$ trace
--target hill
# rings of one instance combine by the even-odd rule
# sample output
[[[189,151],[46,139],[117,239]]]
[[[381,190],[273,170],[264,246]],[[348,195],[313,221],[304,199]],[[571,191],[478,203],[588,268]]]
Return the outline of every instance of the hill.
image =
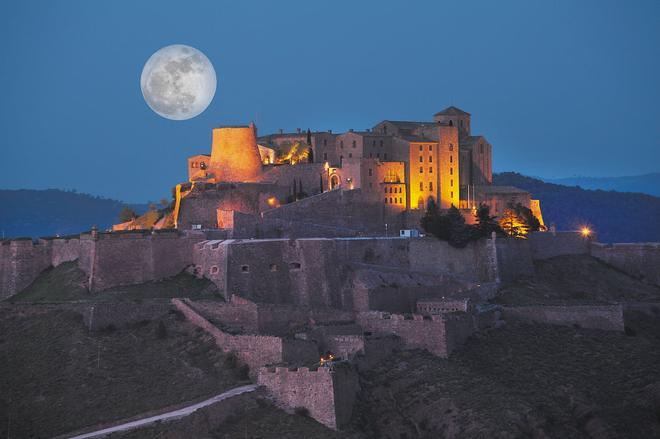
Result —
[[[613,190],[619,192],[637,192],[660,197],[660,172],[634,176],[608,177],[587,177],[581,176],[553,179],[541,179],[547,182],[570,186],[579,186],[585,189],[590,189]]]
[[[597,190],[591,190],[548,183],[513,172],[494,174],[493,183],[499,185],[511,185],[529,191],[533,197],[541,200],[541,207],[546,224],[555,224],[558,230],[575,230],[587,224],[596,231],[600,242],[660,242],[660,228],[657,221],[660,216],[660,198],[644,194]]]
[[[53,189],[46,190],[0,190],[0,236],[8,237],[29,237],[63,235],[76,234],[89,229],[94,225],[103,230],[118,222],[119,211],[128,204],[119,201],[91,195]],[[147,210],[147,205],[128,205],[139,213]]]

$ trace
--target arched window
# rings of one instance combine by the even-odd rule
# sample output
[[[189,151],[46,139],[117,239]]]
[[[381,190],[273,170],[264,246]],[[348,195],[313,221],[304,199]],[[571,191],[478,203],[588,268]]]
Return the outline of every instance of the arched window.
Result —
[[[429,191],[433,191],[433,182],[430,182],[429,185]]]
[[[453,126],[453,121],[451,120],[450,119],[448,125],[451,126]]]
[[[420,191],[423,191],[424,190],[424,186],[423,182],[420,182]]]

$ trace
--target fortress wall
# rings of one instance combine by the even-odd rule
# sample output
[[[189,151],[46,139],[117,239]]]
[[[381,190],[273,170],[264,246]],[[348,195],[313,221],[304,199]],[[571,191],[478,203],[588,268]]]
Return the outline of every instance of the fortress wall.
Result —
[[[81,248],[80,244],[80,240],[77,236],[76,238],[58,238],[52,239],[52,257],[51,262],[52,266],[56,267],[62,263],[77,260],[80,256],[80,252]]]
[[[389,334],[387,335],[379,335],[369,336],[364,338],[364,351],[366,363],[365,366],[369,368],[374,366],[390,355],[394,352],[402,348],[402,341],[398,336]]]
[[[0,299],[8,298],[16,294],[31,284],[42,271],[51,266],[52,252],[52,245],[50,240],[40,240],[35,243],[30,239],[17,239],[9,241],[2,241],[1,246],[0,273],[2,277],[0,279]]]
[[[199,313],[184,300],[172,299],[172,304],[183,313],[192,324],[201,328],[214,338],[217,346],[226,352],[232,352],[236,354],[240,362],[248,366],[252,375],[256,374],[259,367],[270,364],[274,364],[289,361],[293,362],[316,361],[318,354],[314,343],[309,342],[304,347],[304,341],[292,340],[284,340],[279,337],[255,335],[234,335],[226,333],[211,323]]]
[[[410,244],[411,240],[407,238],[392,237],[388,238],[371,238],[349,239],[335,239],[339,259],[361,263],[406,268],[410,267]]]
[[[192,258],[195,268],[197,276],[206,278],[212,281],[218,288],[221,294],[227,299],[226,283],[227,261],[228,245],[221,240],[211,240],[197,243],[194,245]]]
[[[498,273],[501,281],[510,282],[523,278],[535,277],[535,270],[532,257],[532,252],[530,240],[509,238],[496,238],[496,244]]]
[[[166,314],[172,307],[170,301],[158,300],[146,300],[138,302],[108,303],[99,303],[88,306],[84,313],[84,321],[89,330],[95,331],[105,329],[111,327],[119,329],[144,321],[150,321],[158,318]]]
[[[195,301],[189,300],[187,303],[206,318],[212,321],[220,322],[225,325],[237,328],[242,328],[242,330],[255,333],[259,332],[258,321],[257,305],[252,302],[245,300],[234,300],[241,299],[237,296],[233,296],[231,302],[227,303],[210,300],[201,300]]]
[[[338,322],[344,322],[353,321],[354,317],[353,313],[349,311],[344,311],[334,308],[322,307],[324,308],[315,308],[286,305],[268,304],[261,303],[257,305],[258,307],[258,326],[260,332],[265,333],[278,335],[291,333],[294,328],[306,325],[321,325]]]
[[[648,283],[660,286],[660,243],[637,243],[603,244],[591,242],[591,255],[608,264],[628,274]]]
[[[306,368],[290,369],[281,367],[271,368],[261,368],[259,372],[258,383],[266,388],[281,405],[288,408],[304,407],[308,410],[311,417],[331,429],[338,429],[349,422],[356,394],[360,390],[357,375],[351,367],[346,365],[332,369],[323,367],[316,370]]]
[[[590,250],[590,244],[593,238],[585,238],[578,232],[532,232],[529,236],[529,241],[533,260],[545,259],[557,256],[565,255],[584,254],[589,254]]]
[[[402,315],[382,313],[380,312],[362,312],[358,314],[358,323],[363,327],[365,331],[372,332],[376,334],[394,334],[401,338],[403,345],[409,349],[425,349],[435,355],[442,357],[448,357],[451,351],[452,346],[448,345],[445,322],[442,316],[431,316],[431,319],[425,319],[420,315],[412,315],[412,319],[407,319]]]
[[[527,321],[568,326],[577,325],[584,328],[623,331],[624,329],[624,323],[623,308],[621,304],[615,305],[595,305],[573,306],[547,306],[541,305],[510,307],[502,307],[502,315],[505,320],[510,319],[514,320]]]
[[[136,284],[166,278],[180,273],[183,269],[192,264],[192,249],[195,243],[203,239],[203,234],[192,234],[181,235],[178,231],[138,231],[115,233],[100,233],[95,237],[91,235],[81,235],[81,256],[79,260],[79,265],[90,277],[90,291],[99,291],[116,286]]]
[[[355,334],[351,335],[334,335],[328,336],[325,340],[325,350],[329,350],[338,358],[352,360],[357,354],[365,354],[365,337],[361,334]]]
[[[475,331],[475,322],[471,313],[457,312],[455,313],[449,313],[444,315],[445,329],[447,349],[448,355],[452,352],[466,341]]]

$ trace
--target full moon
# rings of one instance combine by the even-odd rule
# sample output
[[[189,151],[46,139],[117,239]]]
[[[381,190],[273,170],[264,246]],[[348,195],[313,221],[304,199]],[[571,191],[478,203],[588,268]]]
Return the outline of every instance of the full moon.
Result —
[[[142,71],[140,83],[143,96],[149,107],[160,116],[173,120],[184,120],[192,118],[203,112],[211,102],[216,90],[216,75],[213,66],[207,57],[200,51],[190,46],[182,45],[171,45],[162,48],[153,54],[147,61]]]

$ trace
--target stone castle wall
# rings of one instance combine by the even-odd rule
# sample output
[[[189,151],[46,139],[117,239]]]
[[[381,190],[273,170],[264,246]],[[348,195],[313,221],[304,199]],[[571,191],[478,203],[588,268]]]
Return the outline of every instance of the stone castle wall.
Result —
[[[255,375],[259,367],[270,364],[285,363],[303,364],[318,361],[318,349],[315,343],[303,340],[285,339],[273,336],[255,335],[235,335],[224,332],[205,318],[184,300],[172,299],[172,304],[185,315],[190,322],[201,328],[214,338],[216,345],[226,352],[232,352],[236,354],[240,362],[248,366],[251,374]]]
[[[102,303],[93,304],[87,307],[83,315],[85,324],[89,330],[94,331],[106,329],[111,327],[116,329],[123,328],[144,321],[150,321],[158,318],[168,313],[172,308],[171,302],[164,300],[145,300],[138,302]]]
[[[514,320],[529,321],[568,326],[577,325],[584,328],[623,331],[624,329],[624,321],[623,308],[621,304],[615,305],[592,305],[570,306],[550,306],[542,305],[507,307],[502,307],[502,315],[505,320],[510,319]]]
[[[290,369],[281,367],[260,369],[258,377],[258,383],[266,388],[280,404],[288,408],[304,407],[308,410],[311,417],[331,429],[338,429],[347,424],[350,420],[356,395],[359,390],[359,381],[356,373],[348,364],[341,367],[330,368],[322,367],[314,371],[307,368]]]
[[[57,266],[64,262],[72,261],[78,258],[80,253],[80,241],[76,238],[48,238],[35,241],[28,239],[21,239],[0,241],[0,299],[11,297],[30,285],[42,271],[51,266]]]
[[[504,282],[511,282],[523,278],[532,278],[535,274],[535,270],[532,255],[530,240],[526,239],[502,238],[496,238],[497,257],[498,259],[497,263],[500,280]]]
[[[115,233],[81,234],[81,255],[78,266],[89,275],[89,291],[101,291],[115,286],[137,284],[174,276],[193,263],[192,250],[195,243],[203,240],[203,235],[191,233],[182,234],[176,231],[138,231]]]
[[[649,243],[609,244],[591,243],[591,255],[596,258],[645,282],[655,285],[660,286],[660,243]]]
[[[528,236],[533,260],[545,259],[557,256],[566,255],[589,254],[590,250],[590,244],[594,238],[586,238],[578,232],[533,232]]]
[[[448,357],[453,349],[463,340],[473,332],[474,325],[470,314],[461,313],[451,317],[435,315],[426,317],[414,313],[411,318],[407,318],[403,315],[391,314],[379,312],[360,312],[357,321],[366,331],[378,334],[393,334],[401,338],[403,345],[409,349],[425,349],[435,355],[442,357]]]

